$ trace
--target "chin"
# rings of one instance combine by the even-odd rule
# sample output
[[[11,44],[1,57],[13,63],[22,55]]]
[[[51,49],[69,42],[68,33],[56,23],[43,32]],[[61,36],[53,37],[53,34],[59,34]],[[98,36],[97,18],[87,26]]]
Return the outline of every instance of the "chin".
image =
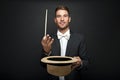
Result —
[[[60,30],[64,30],[68,28],[69,27],[59,27]]]
[[[59,25],[60,28],[65,28],[67,26],[61,26]]]

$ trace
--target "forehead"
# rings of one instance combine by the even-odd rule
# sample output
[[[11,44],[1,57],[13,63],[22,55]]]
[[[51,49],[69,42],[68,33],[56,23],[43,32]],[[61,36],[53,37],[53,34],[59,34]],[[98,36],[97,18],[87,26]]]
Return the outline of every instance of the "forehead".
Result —
[[[61,15],[68,14],[67,10],[58,10],[56,13],[56,15]]]

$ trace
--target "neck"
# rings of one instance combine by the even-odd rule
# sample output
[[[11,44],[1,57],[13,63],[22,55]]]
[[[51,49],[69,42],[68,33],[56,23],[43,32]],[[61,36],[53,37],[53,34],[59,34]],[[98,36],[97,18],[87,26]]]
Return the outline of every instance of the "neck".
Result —
[[[70,29],[68,28],[64,29],[59,29],[59,31],[63,34]]]

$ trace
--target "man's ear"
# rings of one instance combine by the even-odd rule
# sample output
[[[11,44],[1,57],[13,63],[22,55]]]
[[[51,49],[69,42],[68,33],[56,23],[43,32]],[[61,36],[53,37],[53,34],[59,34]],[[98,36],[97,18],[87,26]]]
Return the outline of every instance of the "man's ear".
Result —
[[[69,17],[69,22],[71,22],[71,17]]]

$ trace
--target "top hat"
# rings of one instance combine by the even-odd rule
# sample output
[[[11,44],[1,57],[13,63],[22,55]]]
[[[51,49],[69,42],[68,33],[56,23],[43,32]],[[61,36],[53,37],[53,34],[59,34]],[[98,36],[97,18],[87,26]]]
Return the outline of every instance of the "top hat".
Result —
[[[41,59],[41,63],[42,62],[47,64],[47,72],[52,75],[57,76],[65,76],[69,74],[72,70],[72,68],[71,67],[73,62],[74,64],[77,60],[74,58],[66,56],[62,57],[64,56],[47,56],[49,57],[45,57]]]

